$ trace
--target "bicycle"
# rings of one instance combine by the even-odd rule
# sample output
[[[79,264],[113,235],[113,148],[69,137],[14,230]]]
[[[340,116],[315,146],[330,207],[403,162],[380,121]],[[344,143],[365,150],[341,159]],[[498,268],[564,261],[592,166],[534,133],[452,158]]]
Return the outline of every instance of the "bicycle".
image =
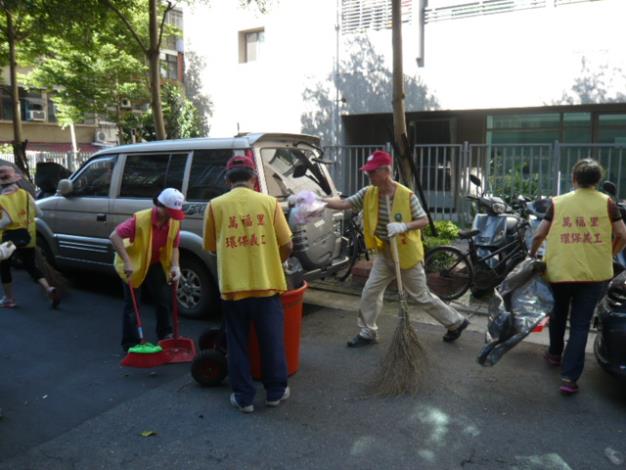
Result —
[[[368,251],[366,247],[362,227],[362,213],[353,211],[348,219],[344,232],[344,237],[346,240],[346,248],[350,261],[347,266],[345,273],[337,273],[337,279],[343,282],[349,277],[356,262],[364,256],[366,260],[370,260]]]
[[[528,223],[524,221],[518,228],[517,237],[509,243],[483,256],[479,255],[473,238],[479,234],[480,230],[461,231],[458,238],[468,240],[468,253],[464,252],[458,248],[451,246],[436,247],[427,254],[424,265],[429,289],[443,300],[453,300],[460,297],[471,288],[479,292],[490,290],[501,282],[511,270],[516,265],[527,256],[527,248],[524,237]]]

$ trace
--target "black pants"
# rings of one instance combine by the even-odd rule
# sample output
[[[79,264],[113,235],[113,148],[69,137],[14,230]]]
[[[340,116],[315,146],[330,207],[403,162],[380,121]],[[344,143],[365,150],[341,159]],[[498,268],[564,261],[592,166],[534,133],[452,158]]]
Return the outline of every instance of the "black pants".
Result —
[[[44,277],[41,271],[36,267],[35,260],[35,247],[24,247],[22,248],[17,248],[11,257],[0,262],[0,278],[3,284],[9,284],[12,282],[11,267],[11,260],[16,253],[18,253],[22,260],[25,269],[35,282]]]
[[[140,287],[135,290],[135,295],[138,302],[141,295],[141,290],[147,288],[153,300],[156,313],[156,334],[158,339],[162,339],[172,332],[170,317],[172,302],[172,293],[170,285],[168,285],[161,263],[151,264],[145,279]],[[137,325],[130,290],[127,284],[123,283],[124,298],[123,323],[123,332],[121,344],[125,348],[139,344],[139,336],[137,330]]]

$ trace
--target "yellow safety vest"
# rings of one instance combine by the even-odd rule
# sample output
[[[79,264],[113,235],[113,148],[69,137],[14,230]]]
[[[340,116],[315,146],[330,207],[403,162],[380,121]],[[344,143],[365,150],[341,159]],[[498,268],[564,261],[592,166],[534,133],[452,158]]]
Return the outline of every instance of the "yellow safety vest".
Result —
[[[581,188],[561,196],[555,197],[553,201],[554,214],[547,237],[546,254],[546,278],[552,283],[569,282],[596,282],[609,280],[613,277],[612,254],[612,226],[608,212],[608,196],[593,189]]]
[[[13,230],[23,228],[27,228],[30,234],[31,239],[27,247],[34,247],[36,244],[36,224],[35,222],[36,210],[28,192],[23,189],[19,189],[11,194],[0,195],[0,207],[7,213],[12,222],[2,230]]]
[[[243,188],[235,188],[227,193],[212,200],[210,204],[214,219],[216,231],[217,262],[220,291],[224,299],[239,300],[246,297],[261,297],[274,295],[286,291],[287,287],[279,251],[279,246],[274,226],[274,218],[278,202],[275,198]],[[239,297],[237,293],[252,293]]]
[[[364,208],[364,236],[367,249],[383,250],[386,243],[375,235],[375,231],[378,223],[379,203],[379,189],[375,186],[370,186],[365,194],[363,206]],[[420,230],[410,230],[397,236],[400,266],[403,269],[410,269],[420,262],[424,259],[424,253]],[[410,198],[413,193],[409,188],[397,183],[390,214],[389,213],[390,222],[403,222],[408,223],[412,221],[412,216],[410,204]]]
[[[134,288],[138,288],[144,281],[151,264],[152,244],[152,208],[134,213],[136,223],[135,230],[135,236],[132,243],[126,238],[124,242],[126,248],[134,271],[130,279],[130,285]],[[170,273],[174,243],[180,228],[180,221],[170,219],[166,245],[161,251],[160,262],[164,271],[166,278],[168,278]],[[121,257],[116,252],[114,261],[114,265],[118,274],[123,281],[128,283],[124,270],[124,263]]]

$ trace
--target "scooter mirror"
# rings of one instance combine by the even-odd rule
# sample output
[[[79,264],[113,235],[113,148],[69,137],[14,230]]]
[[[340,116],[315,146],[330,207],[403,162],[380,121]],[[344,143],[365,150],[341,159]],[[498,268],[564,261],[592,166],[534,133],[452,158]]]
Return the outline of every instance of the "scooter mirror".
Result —
[[[469,177],[471,182],[475,185],[479,187],[483,186],[482,185],[481,179],[478,177],[472,174],[470,174]]]
[[[604,181],[601,186],[602,186],[602,190],[608,194],[613,197],[615,197],[617,193],[617,189],[616,186],[613,182],[609,181]]]

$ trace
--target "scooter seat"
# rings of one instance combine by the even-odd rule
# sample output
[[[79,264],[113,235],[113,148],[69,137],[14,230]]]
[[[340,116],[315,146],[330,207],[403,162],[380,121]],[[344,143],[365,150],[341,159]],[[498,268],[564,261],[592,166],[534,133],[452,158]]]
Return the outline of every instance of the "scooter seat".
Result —
[[[462,239],[469,239],[475,236],[480,233],[480,230],[476,229],[472,229],[474,230],[464,230],[459,233],[459,238]]]

